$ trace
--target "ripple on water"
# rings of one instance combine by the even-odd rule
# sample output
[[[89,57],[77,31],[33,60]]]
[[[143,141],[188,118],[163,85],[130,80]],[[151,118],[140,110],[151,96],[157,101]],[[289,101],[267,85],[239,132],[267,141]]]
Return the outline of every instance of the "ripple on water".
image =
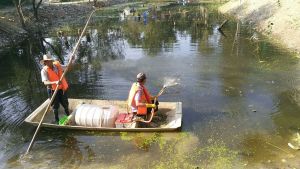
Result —
[[[0,163],[5,165],[0,166],[0,169],[3,167],[4,168],[8,168],[6,165],[8,164],[14,166],[17,164],[14,164],[17,161],[15,159],[19,158],[20,154],[24,153],[25,151],[23,141],[24,143],[25,139],[20,130],[16,130],[11,128],[6,128],[8,129],[3,129],[0,131],[1,135],[0,140]],[[13,164],[9,164],[12,163],[14,163]]]
[[[21,96],[19,92],[18,94],[19,89],[17,88],[12,88],[10,89],[0,93],[0,123],[1,129],[2,131],[6,129],[7,128],[13,128],[18,126],[23,123],[23,121],[26,115],[26,112],[30,111],[30,108],[24,99]]]

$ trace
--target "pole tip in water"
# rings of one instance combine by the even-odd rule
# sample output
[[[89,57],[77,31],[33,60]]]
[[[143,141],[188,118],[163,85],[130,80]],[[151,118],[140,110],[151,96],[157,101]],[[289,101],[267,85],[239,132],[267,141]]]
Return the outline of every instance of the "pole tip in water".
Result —
[[[299,150],[300,148],[300,147],[297,147],[290,143],[288,143],[288,146],[293,149],[295,150]]]

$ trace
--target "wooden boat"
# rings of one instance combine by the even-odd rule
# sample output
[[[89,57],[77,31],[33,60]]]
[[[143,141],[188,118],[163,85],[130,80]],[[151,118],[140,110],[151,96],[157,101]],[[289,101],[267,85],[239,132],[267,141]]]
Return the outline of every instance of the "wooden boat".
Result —
[[[173,131],[177,130],[181,128],[182,120],[182,102],[159,102],[159,108],[158,113],[164,117],[163,120],[159,117],[158,119],[162,120],[157,127],[151,127],[149,126],[145,128],[138,128],[136,124],[141,122],[134,122],[134,120],[130,126],[126,128],[106,127],[93,127],[76,125],[74,122],[76,117],[70,118],[71,123],[68,125],[60,125],[52,123],[54,116],[52,111],[50,111],[46,114],[41,127],[54,128],[72,129],[79,130],[86,130],[109,131],[138,131],[136,132],[143,131]],[[119,113],[127,113],[127,106],[126,101],[112,100],[100,100],[78,99],[69,99],[69,108],[72,116],[74,116],[76,107],[81,104],[88,104],[102,106],[107,106],[111,105],[117,107]],[[50,100],[48,99],[43,103],[26,118],[25,121],[26,122],[36,126],[38,125],[47,106]],[[59,112],[60,118],[64,114],[62,109],[60,109]]]

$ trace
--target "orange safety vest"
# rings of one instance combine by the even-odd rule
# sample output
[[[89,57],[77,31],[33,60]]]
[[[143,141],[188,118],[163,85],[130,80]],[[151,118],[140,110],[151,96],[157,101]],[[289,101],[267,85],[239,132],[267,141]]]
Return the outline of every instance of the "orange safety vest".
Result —
[[[58,74],[52,69],[47,66],[44,66],[44,68],[46,71],[47,72],[49,81],[53,82],[54,81],[58,81],[62,75],[63,74],[63,70],[59,62],[58,61],[54,61],[53,64],[54,65],[56,66],[58,70]],[[59,85],[58,89],[61,89],[65,91],[68,89],[68,84],[65,78],[63,78],[60,85]],[[52,86],[52,90],[55,90],[57,85],[55,84],[50,85]]]
[[[136,106],[136,103],[134,98],[137,93],[137,92],[142,90],[142,94],[140,98],[139,102],[146,103],[151,103],[150,95],[148,91],[145,86],[142,85],[137,82],[136,82],[132,84],[129,94],[128,101],[128,105],[130,106],[137,107],[137,114],[140,115],[146,115],[147,113],[147,107],[145,106]]]

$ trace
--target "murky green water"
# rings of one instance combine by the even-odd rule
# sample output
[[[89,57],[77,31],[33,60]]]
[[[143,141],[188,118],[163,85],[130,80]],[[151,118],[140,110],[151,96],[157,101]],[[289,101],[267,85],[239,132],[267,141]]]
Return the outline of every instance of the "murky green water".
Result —
[[[32,42],[25,42],[19,46],[0,50],[0,156],[1,168],[160,168],[275,168],[299,167],[297,160],[300,156],[299,152],[289,149],[287,144],[300,127],[299,87],[300,83],[299,75],[300,69],[299,59],[286,51],[269,43],[266,38],[258,35],[258,41],[251,38],[254,32],[245,24],[229,21],[223,28],[223,36],[217,29],[217,25],[223,22],[224,17],[212,10],[208,6],[174,7],[158,10],[156,21],[149,15],[147,22],[133,18],[124,20],[118,17],[103,17],[106,13],[98,13],[89,28],[91,43],[83,42],[74,67],[68,75],[70,85],[69,98],[107,99],[126,99],[131,83],[138,72],[143,71],[148,75],[147,85],[152,94],[157,93],[163,85],[165,78],[177,78],[181,85],[169,89],[159,100],[164,101],[181,101],[183,105],[183,124],[181,132],[167,133],[111,133],[46,130],[41,130],[30,154],[22,158],[33,135],[34,128],[23,123],[24,119],[47,98],[45,89],[40,81],[39,66],[34,57],[37,53]],[[70,45],[75,45],[77,28],[64,27]],[[64,45],[60,50],[59,40],[50,33],[47,40],[56,46],[64,57],[68,52]]]

